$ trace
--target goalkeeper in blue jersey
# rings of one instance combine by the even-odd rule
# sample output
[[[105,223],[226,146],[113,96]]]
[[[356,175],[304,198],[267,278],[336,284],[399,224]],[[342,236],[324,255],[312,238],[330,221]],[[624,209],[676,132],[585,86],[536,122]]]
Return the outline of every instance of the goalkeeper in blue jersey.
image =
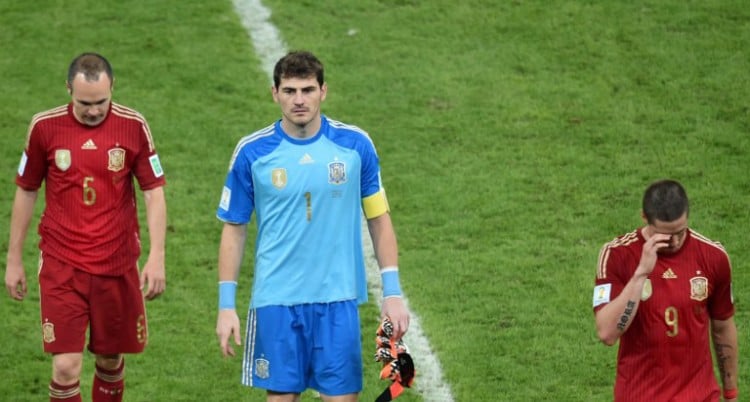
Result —
[[[324,401],[356,401],[362,388],[362,362],[358,305],[368,300],[361,232],[362,211],[366,217],[381,275],[383,288],[382,314],[393,323],[395,339],[399,339],[409,328],[409,314],[402,299],[398,273],[397,242],[380,176],[379,160],[370,136],[358,127],[342,123],[321,114],[320,108],[327,92],[322,63],[308,51],[289,52],[274,67],[272,94],[282,113],[280,120],[241,139],[234,150],[216,216],[224,223],[219,251],[219,310],[216,330],[223,355],[234,355],[232,342],[240,346],[240,322],[235,307],[237,280],[244,251],[248,222],[255,211],[258,234],[255,245],[254,280],[245,336],[242,381],[244,385],[266,389],[268,401],[299,401],[301,393],[309,388],[317,390]]]

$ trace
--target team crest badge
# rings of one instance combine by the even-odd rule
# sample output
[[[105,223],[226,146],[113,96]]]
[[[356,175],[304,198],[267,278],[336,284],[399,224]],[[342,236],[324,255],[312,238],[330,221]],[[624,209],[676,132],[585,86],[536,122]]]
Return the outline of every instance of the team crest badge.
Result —
[[[269,370],[270,362],[265,359],[255,359],[255,375],[262,379],[267,379],[270,375]]]
[[[271,173],[271,179],[273,186],[280,190],[286,186],[287,182],[287,172],[285,168],[274,168]]]
[[[691,287],[691,293],[690,298],[697,301],[701,301],[705,300],[708,296],[708,279],[704,277],[694,277],[690,279]]]
[[[121,148],[113,148],[108,151],[109,158],[108,163],[108,170],[115,172],[119,172],[124,168],[125,164],[125,150]]]
[[[336,161],[328,164],[329,182],[331,184],[339,185],[345,183],[347,179],[346,174],[346,167],[344,162]]]
[[[51,343],[55,341],[56,340],[54,328],[54,324],[50,322],[45,322],[42,326],[43,337],[43,341],[46,343]]]
[[[649,299],[651,296],[653,292],[652,284],[650,280],[651,279],[646,279],[644,286],[642,290],[641,299],[641,301],[645,301]]]
[[[66,149],[59,149],[55,151],[55,166],[62,171],[66,171],[71,165],[71,154],[70,150]]]

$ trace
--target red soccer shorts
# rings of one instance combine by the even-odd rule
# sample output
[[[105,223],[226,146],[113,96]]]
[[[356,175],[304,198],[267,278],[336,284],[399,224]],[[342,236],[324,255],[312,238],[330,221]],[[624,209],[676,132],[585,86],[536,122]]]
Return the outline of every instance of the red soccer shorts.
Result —
[[[103,354],[138,353],[143,351],[148,340],[146,315],[143,295],[140,289],[138,267],[121,276],[99,276],[77,269],[45,254],[41,259],[39,275],[41,303],[41,325],[45,353],[82,353],[86,339],[86,330],[90,329],[88,349],[95,354]]]

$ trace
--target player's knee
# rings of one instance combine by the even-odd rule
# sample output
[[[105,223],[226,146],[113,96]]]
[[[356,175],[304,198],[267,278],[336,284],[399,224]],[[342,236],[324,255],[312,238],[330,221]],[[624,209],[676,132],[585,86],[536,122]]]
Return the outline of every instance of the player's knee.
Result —
[[[115,370],[119,368],[122,359],[122,355],[116,354],[114,355],[96,355],[96,365],[101,368],[107,370]]]
[[[53,380],[59,384],[69,384],[79,380],[82,366],[82,354],[74,354],[58,354],[53,357]]]
[[[267,390],[267,402],[299,402],[301,395],[296,393],[286,393]]]

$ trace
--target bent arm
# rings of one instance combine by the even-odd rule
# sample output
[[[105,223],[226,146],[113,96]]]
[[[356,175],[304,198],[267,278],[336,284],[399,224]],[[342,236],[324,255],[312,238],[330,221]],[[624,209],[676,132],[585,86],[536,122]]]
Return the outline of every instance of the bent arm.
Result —
[[[726,320],[711,320],[712,338],[719,371],[724,390],[738,389],[738,339],[736,326],[733,317]]]
[[[614,300],[597,311],[596,318],[597,333],[601,341],[609,346],[614,345],[622,334],[630,327],[637,313],[645,284],[656,263],[658,250],[666,246],[669,235],[655,233],[650,235],[643,246],[640,260],[632,276],[625,285],[622,291]]]
[[[619,338],[630,326],[637,313],[640,304],[641,296],[648,275],[641,274],[636,269],[636,274],[630,279],[622,291],[615,299],[596,312],[596,321],[597,333],[600,340],[607,345],[611,346],[615,344]]]

